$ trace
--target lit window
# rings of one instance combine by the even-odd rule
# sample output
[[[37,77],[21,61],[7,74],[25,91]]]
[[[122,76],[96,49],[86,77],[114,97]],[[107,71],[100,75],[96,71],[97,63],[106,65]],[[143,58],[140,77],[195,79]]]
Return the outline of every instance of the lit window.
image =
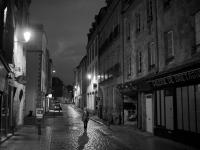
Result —
[[[4,25],[6,23],[7,17],[7,6],[4,10]]]

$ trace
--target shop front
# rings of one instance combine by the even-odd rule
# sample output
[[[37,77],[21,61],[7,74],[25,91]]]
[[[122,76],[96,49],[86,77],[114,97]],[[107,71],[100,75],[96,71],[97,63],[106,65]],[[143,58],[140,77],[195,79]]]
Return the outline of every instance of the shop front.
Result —
[[[154,88],[155,104],[155,126],[154,131],[155,135],[163,136],[172,139],[184,142],[185,143],[192,143],[199,144],[197,139],[200,139],[200,65],[191,65],[191,66],[174,69],[165,73],[161,73],[155,77],[150,81]]]
[[[12,87],[8,86],[8,81],[7,77],[8,73],[7,69],[6,69],[1,61],[0,62],[0,137],[1,141],[9,135],[9,133],[12,133],[12,101],[10,96],[11,88]]]

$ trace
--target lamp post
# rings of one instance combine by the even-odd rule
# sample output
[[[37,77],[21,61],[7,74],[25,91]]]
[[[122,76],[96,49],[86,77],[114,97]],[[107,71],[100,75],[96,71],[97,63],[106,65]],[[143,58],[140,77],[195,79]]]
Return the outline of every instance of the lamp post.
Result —
[[[92,77],[92,75],[91,74],[87,74],[87,77],[90,81]]]
[[[28,30],[26,30],[23,34],[25,42],[28,42],[30,40],[31,36],[31,32]]]

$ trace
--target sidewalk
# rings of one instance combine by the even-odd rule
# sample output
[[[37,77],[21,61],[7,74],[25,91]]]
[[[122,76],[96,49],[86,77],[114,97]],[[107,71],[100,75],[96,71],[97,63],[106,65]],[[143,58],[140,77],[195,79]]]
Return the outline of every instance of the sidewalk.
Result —
[[[193,150],[198,150],[198,148],[193,147],[189,145],[187,145],[168,139],[156,136],[150,133],[141,131],[133,126],[129,125],[107,125],[107,122],[104,121],[97,116],[94,116],[90,117],[90,119],[96,122],[104,125],[108,127],[109,132],[113,135],[113,138],[115,138],[121,143],[122,143],[126,145],[131,149],[134,147],[140,147],[143,149],[153,150],[158,149],[169,149],[170,146],[172,148],[170,149],[174,149]],[[148,145],[150,145],[153,147],[148,147]],[[152,146],[152,145],[156,145],[157,146]],[[143,144],[146,143],[146,145]],[[166,148],[165,146],[166,144]]]
[[[46,134],[51,132],[51,129],[49,128],[42,128],[42,135],[38,135],[38,132],[36,126],[35,126],[30,125],[22,127],[19,131],[16,132],[14,136],[13,136],[8,140],[4,142],[0,145],[0,149],[3,150],[18,150],[20,147],[20,150],[49,150],[50,148],[50,139],[51,137],[47,135],[51,135],[50,134]]]

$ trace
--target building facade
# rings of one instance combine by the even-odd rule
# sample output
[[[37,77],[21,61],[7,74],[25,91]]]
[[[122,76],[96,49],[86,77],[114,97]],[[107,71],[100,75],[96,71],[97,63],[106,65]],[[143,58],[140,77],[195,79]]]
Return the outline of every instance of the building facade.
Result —
[[[97,23],[96,21],[92,23],[92,28],[91,26],[90,31],[88,34],[88,41],[86,49],[87,49],[87,54],[86,54],[88,59],[87,60],[87,74],[86,76],[88,80],[87,85],[87,108],[91,111],[95,113],[97,109],[97,105],[98,87],[98,45],[98,39],[97,28]]]
[[[165,0],[127,0],[117,1],[107,0],[107,5],[100,10],[99,14],[95,16],[95,21],[92,26],[88,35],[87,53],[88,61],[88,73],[97,74],[98,85],[97,98],[101,107],[97,107],[98,112],[102,110],[99,116],[104,119],[117,123],[131,124],[142,130],[153,134],[170,138],[188,143],[194,143],[198,144],[199,135],[199,109],[199,41],[200,4],[198,0],[193,0],[189,1],[185,0],[181,1]],[[88,99],[93,108],[95,107],[93,98],[95,94],[94,88],[92,92],[91,80],[88,85],[89,93],[87,93]],[[97,39],[97,43],[98,59],[95,59],[95,40]],[[94,68],[96,61],[98,65],[97,72]]]
[[[135,124],[139,129],[145,130],[149,132],[153,132],[153,103],[154,105],[152,90],[149,85],[144,82],[146,78],[156,73],[157,69],[157,46],[156,48],[157,39],[156,12],[154,8],[156,4],[155,1],[147,0],[142,0],[138,1],[123,1],[122,15],[123,33],[122,32],[123,56],[123,82],[119,86],[119,90],[123,96],[124,124]]]
[[[98,40],[99,46],[99,52],[98,50],[99,58],[99,89],[100,109],[102,109],[100,115],[104,119],[117,124],[121,122],[122,114],[122,101],[121,96],[117,88],[117,84],[121,83],[122,77],[122,72],[123,68],[122,63],[122,47],[121,38],[122,40],[121,31],[121,15],[122,1],[118,0],[117,1],[111,0],[107,2],[107,6],[101,9],[98,15],[99,24],[98,28],[99,36]]]
[[[159,61],[159,73],[149,80],[152,84],[154,91],[155,107],[154,131],[156,135],[160,135],[185,142],[186,143],[194,143],[198,144],[198,140],[200,136],[200,123],[199,119],[200,117],[199,80],[199,42],[200,36],[199,32],[200,8],[200,2],[196,0],[188,1],[171,1],[157,1],[158,33]]]
[[[27,77],[26,92],[26,100],[25,114],[27,115],[32,111],[34,117],[36,114],[36,108],[40,108],[44,110],[45,110],[45,96],[48,92],[48,69],[47,65],[49,62],[49,58],[47,58],[48,53],[47,46],[47,40],[43,26],[44,25],[39,24],[37,25],[33,25],[31,26],[33,33],[34,33],[30,43],[28,44],[28,48],[26,56],[26,67],[27,73],[28,79]]]
[[[26,46],[25,41],[23,35],[24,29],[28,28],[29,16],[28,10],[31,2],[30,0],[19,1],[15,1],[7,0],[4,1],[0,0],[0,11],[1,9],[0,16],[0,51],[1,63],[0,61],[1,67],[1,76],[0,83],[1,81],[0,112],[0,137],[2,141],[7,137],[9,133],[14,133],[14,131],[18,126],[23,124],[24,112],[25,97],[26,69],[26,62],[25,55]]]
[[[119,84],[119,89],[124,96],[134,99],[137,103],[137,124],[138,128],[157,135],[162,136],[181,141],[185,143],[194,143],[198,145],[199,133],[199,49],[198,45],[199,37],[199,1],[194,0],[190,1],[179,1],[165,0],[159,1],[153,0],[139,1],[126,1],[129,3],[124,3],[123,10],[124,27],[125,27],[123,40],[124,46],[124,62],[124,73],[123,75],[125,83]],[[128,79],[129,74],[131,74],[130,79]]]

